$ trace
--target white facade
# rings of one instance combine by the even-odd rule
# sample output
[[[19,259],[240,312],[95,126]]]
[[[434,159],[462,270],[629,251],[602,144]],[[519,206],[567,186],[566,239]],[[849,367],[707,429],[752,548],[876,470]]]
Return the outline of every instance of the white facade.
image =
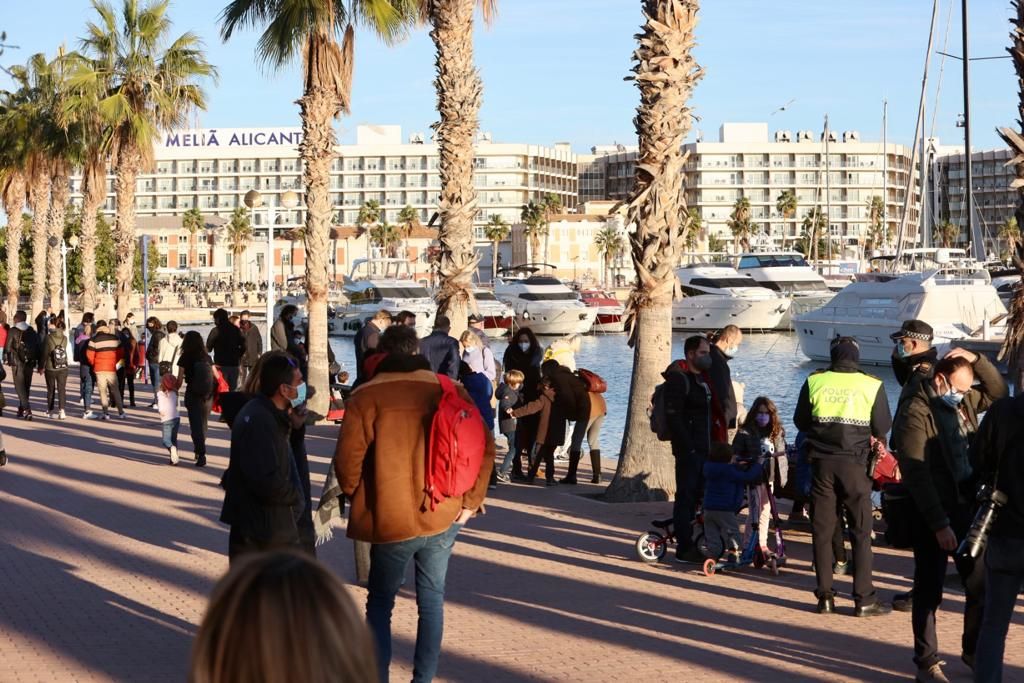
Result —
[[[155,148],[155,170],[138,178],[136,206],[139,216],[179,216],[195,206],[206,216],[228,217],[250,188],[262,192],[264,209],[256,212],[252,220],[258,232],[266,224],[267,206],[275,210],[274,224],[284,229],[303,225],[306,211],[301,202],[302,170],[298,149],[302,137],[301,128],[286,127],[232,129],[191,129],[165,133]],[[399,212],[408,205],[417,210],[421,222],[427,223],[437,209],[440,187],[438,147],[423,135],[414,133],[404,144],[399,126],[358,126],[356,145],[339,145],[331,169],[330,188],[336,224],[355,225],[360,206],[371,199],[379,202],[388,221],[396,224]],[[577,196],[577,160],[567,144],[551,146],[493,143],[488,134],[481,134],[476,146],[476,188],[478,192],[478,241],[483,239],[480,229],[494,213],[500,215],[510,224],[519,220],[522,204],[550,193],[558,196],[567,209],[575,208]],[[300,205],[293,210],[280,209],[280,194],[290,189],[300,193]],[[114,176],[110,175],[104,212],[113,215],[115,206]],[[81,176],[72,177],[72,201],[81,202]]]

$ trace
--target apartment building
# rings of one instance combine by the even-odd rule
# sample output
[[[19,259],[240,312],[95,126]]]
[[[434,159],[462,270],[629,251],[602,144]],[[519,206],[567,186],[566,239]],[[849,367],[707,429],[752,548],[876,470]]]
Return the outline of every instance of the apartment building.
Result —
[[[304,224],[302,165],[298,150],[302,137],[301,128],[272,127],[258,128],[178,130],[163,134],[155,148],[155,170],[138,177],[136,207],[139,217],[179,217],[189,209],[198,207],[208,221],[226,218],[243,203],[244,194],[253,188],[261,193],[264,206],[251,214],[258,239],[270,219],[278,229],[296,228]],[[425,225],[437,211],[440,187],[438,146],[421,134],[413,134],[404,142],[399,126],[358,125],[355,145],[339,145],[331,167],[330,190],[336,225],[356,225],[360,206],[373,199],[383,208],[383,219],[395,224],[403,207],[411,206]],[[477,241],[485,244],[482,228],[492,215],[500,215],[510,224],[519,221],[522,204],[550,193],[558,197],[567,211],[576,208],[578,192],[578,160],[568,144],[560,143],[550,147],[524,143],[499,143],[483,132],[477,140],[475,185],[478,193]],[[113,216],[116,204],[114,176],[109,176],[104,212]],[[225,265],[212,250],[205,265],[189,262],[189,268],[220,269]],[[281,195],[290,189],[299,193],[300,205],[291,209],[281,206]],[[81,202],[81,176],[72,177],[72,201]],[[168,252],[168,269],[173,269],[181,256]]]
[[[883,196],[883,169],[887,172],[886,223],[892,234],[897,231],[908,184],[916,194],[917,179],[909,173],[912,150],[905,146],[863,141],[857,131],[831,131],[829,142],[827,179],[824,134],[807,131],[777,131],[770,140],[767,123],[725,123],[720,128],[718,142],[688,142],[683,148],[689,155],[686,165],[685,196],[688,206],[698,208],[707,233],[733,243],[727,223],[736,201],[742,197],[749,199],[755,234],[778,246],[789,246],[803,233],[802,220],[814,206],[830,210],[829,221],[832,238],[847,247],[863,248],[869,233],[870,212],[868,206],[874,196]],[[626,200],[633,188],[637,152],[621,151],[602,157],[607,200]],[[798,208],[793,216],[781,216],[775,205],[784,189],[795,193]],[[913,208],[909,219],[916,226],[917,209]]]
[[[1020,200],[1020,190],[1010,188],[1016,177],[1014,167],[1005,165],[1014,157],[1010,149],[977,150],[971,154],[974,213],[974,219],[980,223],[987,242],[997,238],[1000,226],[1013,215]],[[949,148],[939,149],[932,167],[930,187],[936,221],[948,221],[960,228],[959,243],[968,242],[966,211],[966,176],[965,157],[962,147],[955,151]]]

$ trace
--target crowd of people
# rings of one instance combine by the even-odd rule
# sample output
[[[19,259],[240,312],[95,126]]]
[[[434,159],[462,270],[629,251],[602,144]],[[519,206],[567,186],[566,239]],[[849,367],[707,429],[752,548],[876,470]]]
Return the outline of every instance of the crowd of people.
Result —
[[[178,464],[179,406],[186,408],[196,467],[205,466],[208,420],[215,409],[232,430],[220,520],[229,526],[227,548],[232,568],[216,589],[194,647],[191,678],[196,681],[233,681],[255,666],[314,681],[301,658],[277,647],[247,658],[247,630],[278,613],[291,638],[317,631],[336,644],[336,666],[356,680],[386,679],[391,657],[391,614],[409,564],[416,565],[417,627],[413,681],[430,681],[437,671],[443,628],[445,574],[457,535],[499,483],[533,483],[543,467],[545,486],[575,485],[586,439],[594,483],[601,482],[601,427],[607,411],[601,378],[576,365],[577,338],[561,339],[544,348],[529,328],[517,328],[499,362],[478,316],[468,318],[466,332],[454,338],[450,319],[439,314],[429,335],[417,339],[414,313],[378,311],[354,337],[355,377],[326,487],[348,501],[348,536],[371,547],[365,626],[338,581],[315,562],[317,534],[305,441],[309,399],[319,389],[307,385],[308,361],[294,306],[285,306],[269,332],[269,350],[246,310],[236,315],[219,308],[207,338],[151,316],[140,333],[130,313],[122,320],[97,320],[88,312],[70,333],[64,312],[39,315],[31,326],[21,310],[0,326],[0,343],[18,398],[18,418],[33,419],[27,396],[34,373],[45,375],[48,418],[67,419],[66,385],[72,359],[79,364],[81,417],[99,420],[125,416],[125,405],[136,406],[136,380],[149,385],[170,464]],[[769,396],[757,396],[746,411],[738,402],[729,362],[738,355],[744,334],[734,327],[685,339],[683,356],[664,370],[663,410],[675,463],[676,495],[672,510],[679,563],[739,562],[743,545],[753,545],[763,562],[784,560],[770,538],[774,497],[805,468],[807,484],[795,490],[791,525],[810,515],[817,613],[837,614],[833,575],[852,572],[855,617],[883,617],[895,607],[911,613],[917,681],[946,681],[935,626],[949,560],[952,556],[965,592],[962,659],[979,681],[998,681],[1009,623],[1024,576],[1024,465],[1016,455],[1024,398],[1008,398],[1008,387],[996,367],[982,355],[957,347],[939,358],[930,326],[911,319],[894,332],[893,371],[902,389],[893,415],[881,380],[861,370],[858,341],[844,336],[831,341],[831,365],[806,378],[793,413],[796,449],[790,447],[777,406]],[[884,508],[893,539],[902,528],[914,558],[913,590],[884,602],[873,584],[873,469],[888,442],[899,464],[904,505]],[[438,420],[452,399],[483,428],[479,461],[470,459],[463,489],[436,494],[430,467],[436,439],[422,426]],[[999,490],[999,513],[986,548],[964,553],[982,482]],[[566,474],[556,479],[555,452],[567,449]],[[507,452],[496,462],[495,429],[507,443]],[[746,529],[741,530],[738,512],[748,506]],[[0,466],[7,458],[0,435]]]

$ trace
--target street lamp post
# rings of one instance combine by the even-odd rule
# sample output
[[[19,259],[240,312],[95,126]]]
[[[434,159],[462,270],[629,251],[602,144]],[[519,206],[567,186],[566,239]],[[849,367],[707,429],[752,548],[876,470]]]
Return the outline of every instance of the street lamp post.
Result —
[[[268,223],[267,230],[267,282],[266,301],[267,339],[269,344],[270,332],[274,321],[273,315],[275,300],[274,290],[275,282],[273,239],[274,241],[274,216],[275,210],[272,205],[268,205],[267,210]],[[263,205],[262,195],[257,190],[251,190],[244,195],[244,203],[251,211],[254,219],[256,209]],[[287,208],[293,208],[298,205],[298,195],[293,191],[288,190],[280,196],[281,205]]]
[[[60,251],[62,262],[62,289],[65,330],[70,329],[70,321],[71,313],[69,305],[68,284],[67,253],[76,249],[79,241],[77,235],[72,235],[67,241],[63,240],[58,241],[58,237],[49,237],[48,244],[50,248],[55,248],[60,247]],[[73,344],[70,335],[66,335],[68,347],[66,351],[68,359],[73,357]]]

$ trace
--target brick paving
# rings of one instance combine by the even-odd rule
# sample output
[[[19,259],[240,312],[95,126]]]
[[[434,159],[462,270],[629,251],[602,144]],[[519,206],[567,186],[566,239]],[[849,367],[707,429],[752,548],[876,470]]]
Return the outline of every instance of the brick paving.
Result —
[[[667,516],[669,504],[608,505],[587,497],[601,489],[588,485],[559,488],[503,486],[491,497],[487,514],[472,521],[461,535],[449,568],[445,642],[438,679],[448,681],[620,681],[634,674],[653,680],[895,681],[912,679],[910,623],[908,614],[861,620],[852,618],[849,597],[837,600],[840,616],[814,615],[808,534],[796,532],[786,538],[791,561],[778,577],[751,569],[709,578],[675,564],[644,565],[635,559],[632,542],[653,518]],[[182,464],[174,469],[165,463],[155,411],[131,408],[127,421],[84,422],[76,403],[65,423],[42,418],[42,382],[36,378],[33,423],[15,420],[9,407],[0,421],[11,462],[0,471],[0,681],[184,681],[190,647],[212,586],[226,568],[227,531],[217,520],[222,495],[217,483],[226,461],[228,433],[222,424],[212,425],[208,468],[192,467],[187,425],[180,436]],[[408,680],[415,627],[414,593],[404,588],[396,608],[393,680]],[[952,680],[971,680],[959,657],[959,615],[964,597],[950,590],[939,619],[940,641]],[[883,547],[876,553],[876,581],[884,596],[909,587],[910,557]],[[327,426],[310,430],[309,442],[315,494],[319,495],[338,428]],[[345,579],[354,578],[351,545],[338,528],[335,539],[320,549],[320,558]],[[1007,681],[1024,680],[1024,627],[1019,617],[1012,626],[1007,647]],[[366,591],[353,585],[352,596],[361,605]],[[836,581],[848,596],[849,576]]]

